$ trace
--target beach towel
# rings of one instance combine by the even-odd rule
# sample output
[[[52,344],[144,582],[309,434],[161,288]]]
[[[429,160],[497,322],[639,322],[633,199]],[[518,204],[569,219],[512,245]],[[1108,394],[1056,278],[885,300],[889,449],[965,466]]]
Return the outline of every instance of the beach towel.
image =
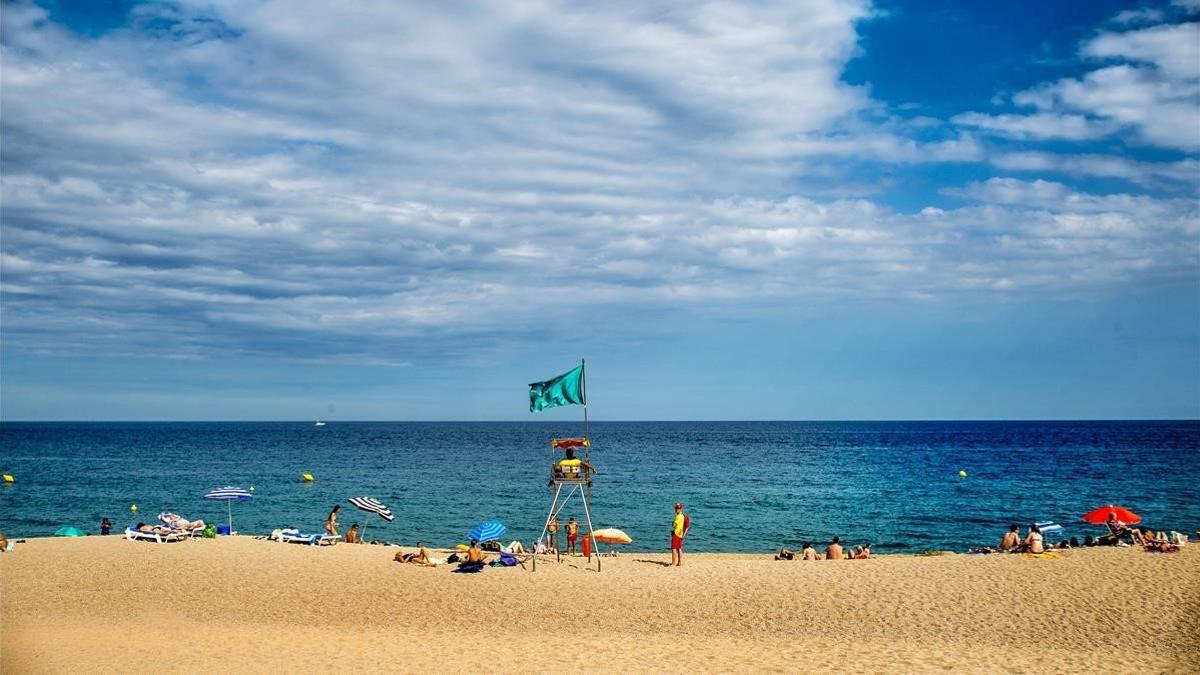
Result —
[[[484,568],[484,563],[463,563],[458,565],[452,572],[457,573],[476,573],[481,572]]]
[[[1028,558],[1053,559],[1060,558],[1062,554],[1050,551],[1046,551],[1042,553],[1021,553],[1022,556]]]
[[[512,567],[516,566],[518,563],[517,559],[514,554],[506,553],[501,553],[500,557],[499,562],[501,566]]]

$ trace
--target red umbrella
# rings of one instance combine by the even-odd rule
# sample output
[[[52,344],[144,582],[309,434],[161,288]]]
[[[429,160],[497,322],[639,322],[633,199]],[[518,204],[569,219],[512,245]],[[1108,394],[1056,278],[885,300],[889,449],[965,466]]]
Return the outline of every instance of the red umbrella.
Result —
[[[1111,505],[1107,505],[1093,510],[1084,515],[1082,518],[1085,522],[1096,524],[1106,524],[1110,514],[1115,514],[1117,519],[1127,524],[1138,524],[1142,518],[1135,513],[1124,507]]]

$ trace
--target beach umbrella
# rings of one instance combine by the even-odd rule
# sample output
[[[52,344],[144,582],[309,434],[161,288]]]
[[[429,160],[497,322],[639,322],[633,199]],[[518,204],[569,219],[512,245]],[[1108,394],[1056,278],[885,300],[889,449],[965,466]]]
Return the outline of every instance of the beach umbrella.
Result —
[[[1136,524],[1141,521],[1141,517],[1127,508],[1121,506],[1107,505],[1093,510],[1083,515],[1082,519],[1086,522],[1094,524],[1106,524],[1110,514],[1115,514],[1116,518],[1129,525]]]
[[[84,531],[72,526],[66,526],[58,529],[54,534],[55,536],[74,537],[79,537],[87,535]]]
[[[208,500],[223,501],[227,502],[228,522],[230,533],[231,535],[233,531],[231,509],[231,503],[234,501],[248,501],[253,499],[253,495],[240,487],[226,486],[226,487],[214,489],[204,495],[204,499]]]
[[[364,496],[362,497],[353,497],[348,499],[349,503],[361,510],[376,514],[388,522],[394,521],[394,516],[386,506],[374,498]],[[365,533],[365,524],[360,532]]]
[[[469,533],[469,538],[482,542],[486,541],[497,540],[505,534],[508,528],[500,521],[496,519],[492,519],[479,524],[472,528]]]
[[[613,528],[606,528],[593,532],[592,536],[596,541],[611,544],[628,544],[632,542],[632,538],[619,529]]]

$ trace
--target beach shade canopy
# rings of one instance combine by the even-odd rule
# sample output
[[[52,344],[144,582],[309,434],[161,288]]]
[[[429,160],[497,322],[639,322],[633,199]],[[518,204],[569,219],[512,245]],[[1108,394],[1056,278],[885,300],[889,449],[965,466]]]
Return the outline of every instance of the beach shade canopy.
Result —
[[[74,537],[80,537],[85,536],[85,532],[73,526],[66,526],[58,529],[54,534],[55,536]]]
[[[377,500],[370,497],[362,496],[364,497],[353,497],[348,499],[349,503],[361,510],[377,514],[386,521],[390,522],[394,520],[394,516],[386,506]]]
[[[1111,505],[1107,505],[1093,510],[1084,515],[1082,518],[1085,522],[1102,525],[1106,523],[1110,514],[1115,514],[1117,519],[1127,524],[1136,524],[1141,521],[1141,517],[1125,507]]]
[[[611,544],[628,544],[632,542],[632,538],[619,529],[613,528],[606,528],[593,532],[593,538],[599,542]]]
[[[472,528],[469,533],[469,538],[480,542],[497,540],[505,534],[508,528],[501,522],[496,519],[492,519],[479,524]]]
[[[228,523],[231,535],[233,531],[231,511],[231,503],[234,501],[248,501],[253,499],[253,495],[243,488],[231,486],[227,486],[218,489],[214,489],[204,495],[204,499],[208,500],[223,501],[227,502]]]

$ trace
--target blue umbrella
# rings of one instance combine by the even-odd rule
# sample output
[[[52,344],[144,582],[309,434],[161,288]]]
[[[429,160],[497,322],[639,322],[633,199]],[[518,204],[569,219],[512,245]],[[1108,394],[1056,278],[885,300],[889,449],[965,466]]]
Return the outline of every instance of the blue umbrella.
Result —
[[[210,500],[223,501],[227,502],[228,519],[230,533],[233,533],[231,510],[231,502],[236,501],[247,501],[253,499],[253,495],[247,491],[239,487],[229,486],[212,490],[204,495],[204,499]]]
[[[481,542],[500,539],[507,531],[507,527],[503,523],[496,519],[492,519],[477,525],[469,531],[469,538]]]
[[[70,526],[65,526],[58,529],[54,534],[55,536],[76,537],[85,536],[85,532],[77,528]]]

